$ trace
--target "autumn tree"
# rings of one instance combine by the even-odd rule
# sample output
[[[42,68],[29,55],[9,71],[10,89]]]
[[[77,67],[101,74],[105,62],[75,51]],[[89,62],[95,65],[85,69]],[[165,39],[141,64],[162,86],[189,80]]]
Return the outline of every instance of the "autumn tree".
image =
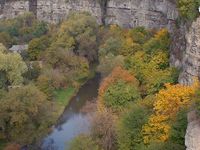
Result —
[[[176,69],[172,68],[169,68],[168,57],[166,53],[160,52],[152,56],[145,53],[146,52],[139,51],[137,52],[136,52],[134,56],[129,57],[125,59],[125,67],[133,73],[141,83],[141,87],[140,87],[143,92],[143,95],[153,94],[161,89],[166,82],[172,83],[176,82],[177,78],[177,73]]]
[[[13,86],[22,84],[23,80],[23,74],[27,71],[27,67],[25,63],[22,59],[20,55],[19,54],[11,53],[6,53],[6,49],[5,48],[1,46],[0,51],[0,65],[1,83],[0,82],[1,87],[0,88],[7,88],[5,87],[9,85],[13,85]]]
[[[180,108],[187,107],[191,102],[191,96],[193,96],[197,88],[197,84],[195,82],[194,85],[190,86],[186,86],[178,84],[174,85],[169,84],[165,84],[166,89],[164,89],[160,90],[158,94],[156,96],[154,104],[154,114],[150,117],[148,122],[147,124],[143,126],[143,135],[144,141],[145,143],[149,143],[151,141],[165,141],[169,139],[169,135],[171,128],[169,122],[174,119],[177,113],[180,109]]]
[[[167,29],[163,28],[165,29],[158,30],[153,37],[149,39],[145,44],[144,42],[143,48],[147,53],[151,54],[155,54],[155,53],[160,51],[163,52],[168,52],[170,44],[170,37]]]
[[[33,142],[36,138],[38,138],[48,131],[45,130],[48,129],[53,122],[54,118],[53,111],[51,103],[46,100],[46,95],[41,92],[34,86],[30,85],[29,85],[21,87],[12,89],[10,89],[10,91],[4,97],[0,99],[1,104],[0,107],[0,128],[1,128],[0,132],[3,133],[5,139],[21,144],[29,144]]]
[[[132,95],[127,95],[129,97],[128,100],[123,103],[127,103],[130,101],[132,101],[140,97],[137,90],[138,84],[138,83],[137,79],[126,70],[125,71],[122,67],[118,66],[119,67],[115,67],[110,75],[103,80],[100,86],[98,96],[98,107],[101,111],[107,105],[109,100],[113,100],[114,101],[110,103],[116,103],[116,106],[119,106],[120,104],[120,99],[114,99],[117,98],[117,95],[120,96],[114,89],[112,91],[111,89],[112,86],[118,86],[114,84],[117,84],[121,79],[122,83],[124,89],[125,88],[125,90],[120,88],[120,86],[115,88],[117,88],[118,89],[123,91],[119,91],[125,96],[126,96],[127,92],[130,92],[130,89],[133,89],[133,91],[132,91],[134,95],[131,93],[128,93]],[[105,94],[110,94],[108,93],[112,94],[110,96],[115,93],[118,94],[113,97],[110,97],[113,99],[106,99],[108,100],[107,103],[105,98],[106,98]],[[110,92],[113,91],[114,93]],[[109,91],[110,89],[111,91]],[[122,98],[121,100],[123,100]]]

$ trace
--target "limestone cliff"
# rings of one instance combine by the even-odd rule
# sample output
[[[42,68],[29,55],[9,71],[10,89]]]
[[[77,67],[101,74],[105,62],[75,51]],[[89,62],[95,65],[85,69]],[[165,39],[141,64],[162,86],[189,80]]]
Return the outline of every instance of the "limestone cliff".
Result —
[[[172,31],[174,27],[176,20],[178,16],[178,12],[176,8],[176,4],[171,0],[111,0],[107,0],[107,2],[103,4],[99,4],[99,0],[1,0],[1,10],[0,12],[1,18],[12,18],[26,11],[31,11],[37,14],[38,19],[44,20],[48,22],[56,23],[66,17],[72,11],[85,11],[89,12],[96,17],[99,23],[112,24],[117,24],[123,27],[127,27],[144,26],[150,28],[160,28],[165,27]]]
[[[196,21],[192,23],[192,25],[189,30],[186,34],[185,36],[186,38],[186,49],[183,55],[184,57],[182,61],[182,73],[181,73],[179,78],[179,82],[183,84],[191,84],[193,80],[194,77],[200,77],[200,27],[199,29],[200,23],[200,16]]]
[[[200,150],[200,121],[199,116],[198,118],[195,111],[190,111],[192,112],[188,113],[188,125],[185,138],[185,144],[187,148],[186,150]]]

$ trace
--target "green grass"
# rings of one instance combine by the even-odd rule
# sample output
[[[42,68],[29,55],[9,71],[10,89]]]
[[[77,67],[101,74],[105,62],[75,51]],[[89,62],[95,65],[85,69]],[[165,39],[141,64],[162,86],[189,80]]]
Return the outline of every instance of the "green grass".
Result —
[[[70,100],[74,95],[76,91],[76,89],[72,87],[69,87],[69,88],[57,90],[55,91],[56,101],[61,105],[67,106]]]

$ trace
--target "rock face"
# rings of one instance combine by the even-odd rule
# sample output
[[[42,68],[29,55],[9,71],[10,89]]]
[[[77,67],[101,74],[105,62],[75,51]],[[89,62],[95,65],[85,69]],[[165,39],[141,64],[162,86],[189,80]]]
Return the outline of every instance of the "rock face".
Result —
[[[117,24],[123,27],[129,27],[144,26],[148,28],[163,28],[163,27],[167,28],[172,32],[178,15],[178,13],[174,0],[113,0],[107,0],[107,2],[103,4],[99,4],[99,0],[1,0],[1,10],[0,12],[1,18],[12,18],[22,13],[27,11],[31,11],[35,13],[39,19],[49,22],[57,23],[61,20],[68,16],[71,11],[85,11],[89,12],[96,17],[99,23],[112,24]]]
[[[193,81],[194,77],[200,77],[200,27],[199,29],[200,23],[200,16],[192,25],[186,35],[186,50],[184,54],[184,57],[182,63],[182,73],[181,73],[179,78],[179,82],[186,85],[189,84],[191,84]]]
[[[0,4],[0,19],[3,18],[12,18],[17,17],[15,16],[25,13],[23,12],[28,12],[29,10],[29,1],[21,0],[14,1],[12,0],[7,1],[5,0],[0,0],[1,1]]]
[[[188,126],[186,132],[185,140],[185,144],[187,148],[186,150],[200,150],[200,120],[197,116],[195,111],[190,111],[192,112],[188,113]]]
[[[96,17],[98,22],[101,24],[101,8],[99,3],[95,0],[37,0],[37,18],[41,20],[45,20],[45,21],[53,23],[57,23],[67,17],[70,12],[75,11],[86,11],[90,13],[95,17]]]
[[[178,14],[176,7],[176,4],[172,2],[169,0],[121,0],[109,0],[107,6],[107,14],[105,19],[107,24],[112,24],[114,23],[124,27],[129,27],[144,26],[148,28],[160,28],[167,27],[168,29],[172,29],[172,28],[175,23],[176,18],[177,20]]]

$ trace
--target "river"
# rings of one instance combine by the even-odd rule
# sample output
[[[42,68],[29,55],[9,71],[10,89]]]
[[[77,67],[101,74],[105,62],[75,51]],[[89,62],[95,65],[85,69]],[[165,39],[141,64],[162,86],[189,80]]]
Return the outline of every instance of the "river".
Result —
[[[72,98],[69,104],[65,109],[63,113],[59,119],[57,123],[53,128],[52,132],[43,139],[41,149],[44,150],[66,150],[69,145],[69,142],[75,137],[81,133],[85,133],[88,132],[90,124],[88,116],[88,114],[81,112],[81,109],[85,106],[86,102],[92,100],[97,97],[99,84],[100,82],[100,75],[96,74],[94,78],[91,79],[79,89],[79,91],[76,96]]]

